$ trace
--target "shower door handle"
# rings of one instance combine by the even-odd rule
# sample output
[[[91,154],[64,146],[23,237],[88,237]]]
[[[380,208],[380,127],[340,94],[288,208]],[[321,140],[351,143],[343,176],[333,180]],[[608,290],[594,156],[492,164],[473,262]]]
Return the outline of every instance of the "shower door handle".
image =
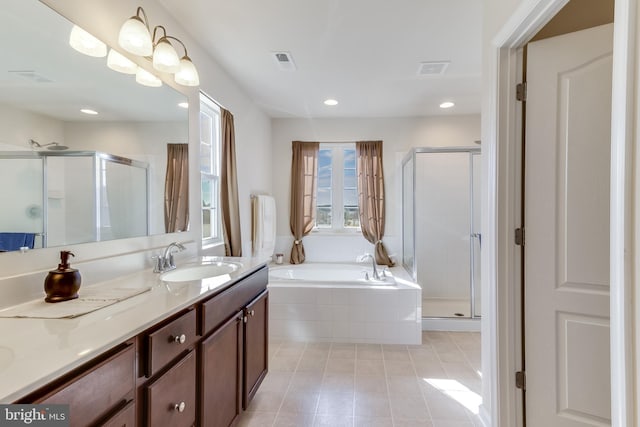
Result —
[[[471,237],[473,238],[477,238],[479,242],[480,248],[481,246],[482,240],[481,233],[471,233]]]

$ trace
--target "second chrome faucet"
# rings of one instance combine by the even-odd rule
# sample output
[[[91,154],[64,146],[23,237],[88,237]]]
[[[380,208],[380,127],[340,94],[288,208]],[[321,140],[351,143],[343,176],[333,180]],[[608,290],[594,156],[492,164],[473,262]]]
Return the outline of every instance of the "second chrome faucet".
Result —
[[[155,261],[154,268],[153,272],[160,273],[172,270],[176,268],[174,259],[173,254],[175,252],[181,251],[186,249],[185,246],[180,243],[176,242],[172,242],[165,248],[162,255],[153,257]]]

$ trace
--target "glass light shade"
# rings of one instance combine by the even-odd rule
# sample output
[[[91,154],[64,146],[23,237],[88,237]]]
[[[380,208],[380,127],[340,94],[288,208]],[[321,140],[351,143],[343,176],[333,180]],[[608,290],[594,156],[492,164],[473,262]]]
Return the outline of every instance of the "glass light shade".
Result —
[[[142,85],[152,87],[158,87],[162,86],[161,80],[157,77],[143,68],[139,67],[136,73],[136,82]]]
[[[153,51],[153,43],[148,29],[141,19],[135,16],[127,20],[122,26],[119,33],[118,41],[120,46],[128,52],[140,56],[151,56]]]
[[[185,56],[180,61],[180,70],[175,74],[174,78],[175,82],[181,85],[188,86],[199,86],[199,76],[197,70],[195,66],[192,62],[189,57]]]
[[[133,62],[118,52],[111,48],[107,57],[107,66],[112,70],[126,74],[137,74],[138,66]]]
[[[174,73],[180,71],[180,59],[176,51],[168,40],[164,39],[160,39],[156,45],[153,52],[153,68],[161,72]]]
[[[106,44],[96,38],[92,35],[76,25],[74,25],[70,33],[69,42],[70,46],[79,52],[92,57],[103,57],[107,55],[107,48]]]

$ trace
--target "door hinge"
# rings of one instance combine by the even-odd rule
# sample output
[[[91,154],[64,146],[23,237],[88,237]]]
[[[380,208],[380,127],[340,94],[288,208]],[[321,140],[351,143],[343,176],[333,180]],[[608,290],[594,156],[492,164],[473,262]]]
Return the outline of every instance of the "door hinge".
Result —
[[[517,371],[515,374],[515,384],[518,389],[526,390],[526,376],[525,371]]]
[[[517,228],[515,231],[515,244],[520,246],[524,246],[525,242],[525,232],[524,228]]]
[[[526,101],[527,97],[527,86],[526,82],[524,82],[516,85],[516,100],[519,101]]]

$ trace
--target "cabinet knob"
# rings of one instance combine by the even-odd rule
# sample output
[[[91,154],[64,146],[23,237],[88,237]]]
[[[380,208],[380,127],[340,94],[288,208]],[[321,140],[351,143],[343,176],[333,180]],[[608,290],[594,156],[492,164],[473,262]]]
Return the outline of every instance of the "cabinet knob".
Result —
[[[255,310],[251,310],[249,313],[250,316],[254,316],[255,314]]]
[[[181,413],[185,411],[186,405],[184,401],[174,405],[174,410],[175,410]]]
[[[184,344],[186,340],[186,335],[184,334],[179,334],[181,335],[177,335],[173,338],[173,342],[180,344]]]

